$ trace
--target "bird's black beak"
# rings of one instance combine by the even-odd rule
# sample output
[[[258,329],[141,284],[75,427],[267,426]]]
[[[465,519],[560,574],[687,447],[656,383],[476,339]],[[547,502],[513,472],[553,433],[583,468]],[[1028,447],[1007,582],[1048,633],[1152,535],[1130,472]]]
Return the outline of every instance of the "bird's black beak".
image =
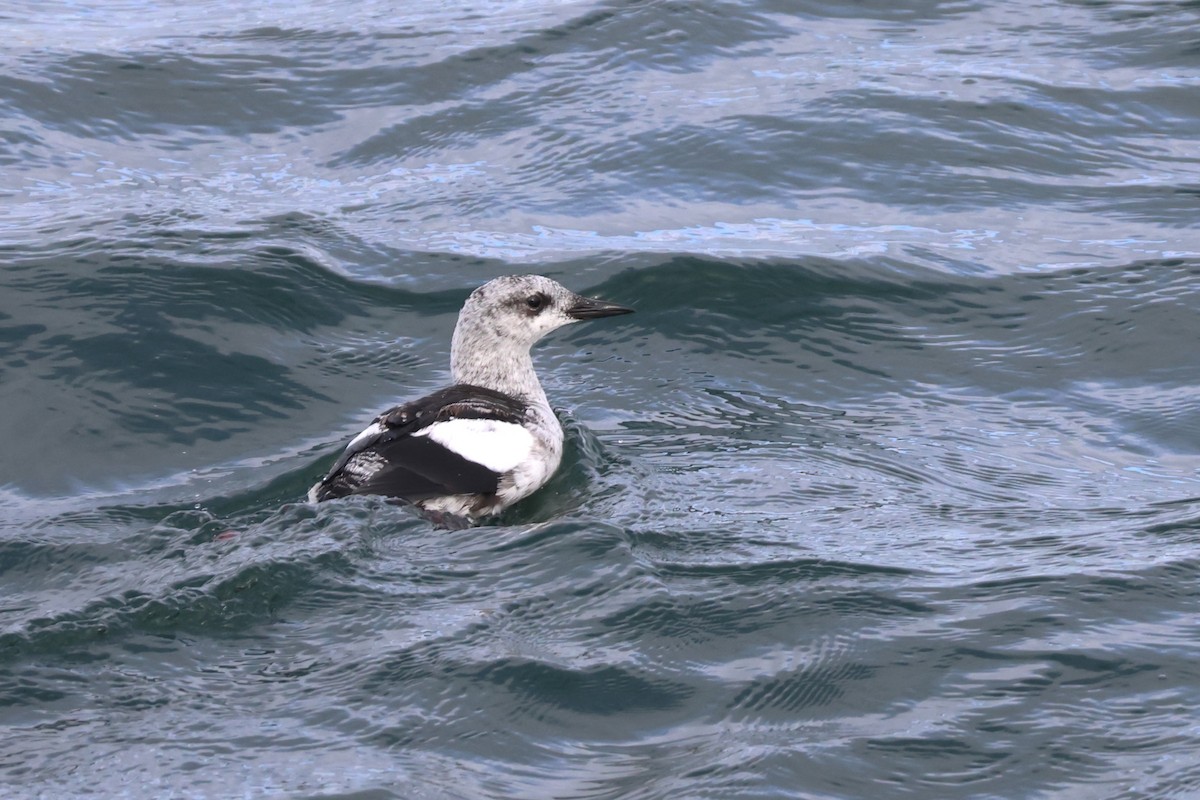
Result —
[[[566,315],[578,320],[587,320],[632,313],[633,309],[618,305],[580,296],[576,298],[575,303],[566,310]]]

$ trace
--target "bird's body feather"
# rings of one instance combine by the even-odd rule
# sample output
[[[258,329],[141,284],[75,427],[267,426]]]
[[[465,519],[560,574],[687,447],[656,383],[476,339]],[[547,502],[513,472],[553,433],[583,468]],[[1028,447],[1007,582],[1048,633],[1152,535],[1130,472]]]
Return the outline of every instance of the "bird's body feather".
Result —
[[[480,387],[460,383],[415,401],[394,408],[378,416],[367,428],[352,440],[324,479],[310,491],[310,499],[317,502],[351,494],[378,494],[415,501],[450,495],[497,493],[503,473],[514,466],[501,448],[514,440],[531,438],[522,425],[528,408],[524,404],[504,394]],[[526,443],[523,454],[527,455],[530,448]]]

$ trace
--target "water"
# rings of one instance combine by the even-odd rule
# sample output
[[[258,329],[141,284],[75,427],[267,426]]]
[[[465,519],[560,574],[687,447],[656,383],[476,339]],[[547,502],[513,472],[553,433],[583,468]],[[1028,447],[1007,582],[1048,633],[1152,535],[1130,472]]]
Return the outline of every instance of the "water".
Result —
[[[0,65],[0,510],[0,775],[5,797],[586,798],[1178,798],[1200,796],[1200,358],[1200,6],[1193,2],[729,3],[47,3],[8,0]],[[448,533],[372,498],[307,507],[302,493],[374,412],[445,383],[453,317],[469,289],[498,274],[535,270],[639,312],[562,331],[538,348],[537,362],[567,430],[567,459],[552,484],[490,526]]]

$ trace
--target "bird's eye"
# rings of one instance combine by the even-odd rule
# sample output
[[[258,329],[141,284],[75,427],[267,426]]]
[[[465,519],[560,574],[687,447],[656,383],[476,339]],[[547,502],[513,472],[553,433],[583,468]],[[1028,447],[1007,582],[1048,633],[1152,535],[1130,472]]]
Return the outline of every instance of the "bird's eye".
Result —
[[[541,294],[535,294],[528,297],[525,302],[527,307],[534,312],[540,311],[545,304],[546,300],[545,296]]]

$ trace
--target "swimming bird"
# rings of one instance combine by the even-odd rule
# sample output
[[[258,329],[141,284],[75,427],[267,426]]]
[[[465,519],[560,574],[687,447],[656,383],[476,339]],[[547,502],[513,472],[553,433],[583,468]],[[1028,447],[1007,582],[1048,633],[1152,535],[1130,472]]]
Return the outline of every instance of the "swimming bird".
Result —
[[[309,501],[319,502],[354,494],[386,495],[415,505],[435,521],[454,527],[475,524],[535,492],[549,480],[561,462],[564,432],[550,405],[532,364],[531,346],[551,331],[575,322],[631,313],[633,309],[578,295],[543,275],[497,277],[473,291],[460,312],[452,338],[451,367],[453,385],[381,413],[351,441],[325,477],[308,492]]]

